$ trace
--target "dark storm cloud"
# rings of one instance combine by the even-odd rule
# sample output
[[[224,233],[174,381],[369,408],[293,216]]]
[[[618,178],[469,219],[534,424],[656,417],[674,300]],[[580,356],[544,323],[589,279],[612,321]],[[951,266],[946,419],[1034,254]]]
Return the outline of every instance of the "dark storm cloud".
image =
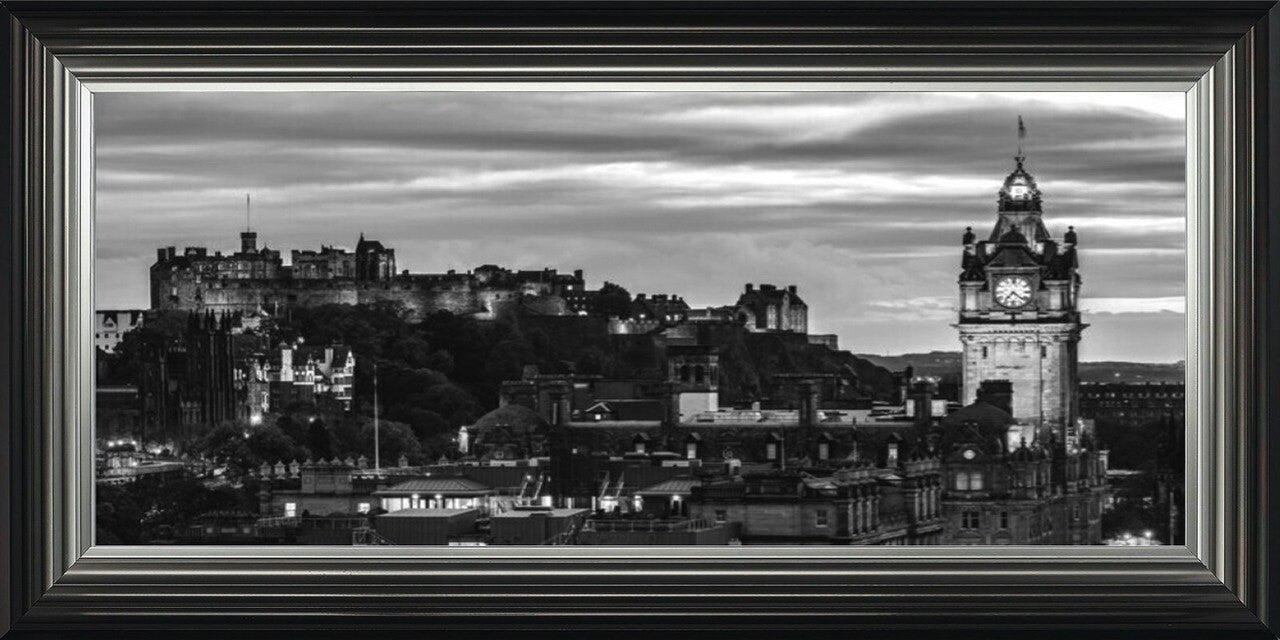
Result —
[[[246,93],[102,94],[97,97],[98,297],[103,306],[146,305],[146,270],[158,245],[204,245],[229,251],[244,223],[244,193],[253,192],[253,225],[272,248],[352,244],[361,231],[395,245],[401,267],[417,270],[467,269],[489,261],[516,267],[584,268],[592,281],[614,280],[639,291],[684,293],[697,304],[731,303],[744,281],[800,285],[817,331],[840,333],[847,348],[877,352],[954,347],[952,318],[960,235],[966,225],[985,236],[994,220],[995,193],[1012,164],[1017,114],[1028,122],[1027,163],[1045,193],[1046,221],[1056,236],[1073,224],[1081,235],[1086,295],[1097,299],[1095,325],[1133,326],[1122,319],[1172,308],[1183,287],[1183,132],[1180,96],[1141,94],[639,93],[572,92],[554,93],[437,92],[433,93]],[[1165,360],[1182,358],[1181,341],[1146,341],[1131,357]],[[1118,342],[1099,339],[1082,347],[1087,358],[1113,357],[1097,348]]]

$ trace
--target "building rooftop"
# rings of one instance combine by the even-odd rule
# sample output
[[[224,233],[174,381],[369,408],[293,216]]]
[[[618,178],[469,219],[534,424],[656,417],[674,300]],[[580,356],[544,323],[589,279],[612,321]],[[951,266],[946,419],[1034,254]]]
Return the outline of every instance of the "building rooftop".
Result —
[[[564,518],[587,513],[590,511],[584,508],[549,508],[545,509],[531,509],[511,510],[492,515],[493,519],[545,517]]]
[[[374,495],[438,494],[448,494],[452,495],[465,494],[486,494],[491,492],[490,487],[470,479],[458,477],[443,477],[441,478],[421,478],[405,481],[386,489],[376,491]]]
[[[378,515],[377,518],[446,518],[477,511],[476,509],[404,509]]]
[[[644,496],[657,495],[663,496],[676,495],[684,495],[691,494],[694,487],[701,486],[701,481],[693,478],[685,477],[677,477],[654,484],[637,491],[636,495]]]

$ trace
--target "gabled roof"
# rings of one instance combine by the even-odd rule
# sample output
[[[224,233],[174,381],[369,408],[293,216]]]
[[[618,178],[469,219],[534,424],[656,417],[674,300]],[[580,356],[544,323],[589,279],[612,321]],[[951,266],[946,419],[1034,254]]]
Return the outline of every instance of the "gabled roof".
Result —
[[[1026,245],[1018,244],[1002,244],[994,255],[987,263],[986,267],[1024,267],[1039,266],[1039,262]]]

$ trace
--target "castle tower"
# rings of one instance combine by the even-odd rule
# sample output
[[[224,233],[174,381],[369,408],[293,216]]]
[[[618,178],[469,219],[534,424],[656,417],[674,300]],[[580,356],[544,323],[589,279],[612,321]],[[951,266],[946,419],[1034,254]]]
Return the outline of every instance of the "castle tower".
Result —
[[[977,399],[979,387],[987,380],[1009,380],[1012,385],[1011,413],[1016,420],[1032,425],[1043,444],[1051,433],[1070,450],[1078,438],[1078,345],[1083,328],[1077,306],[1080,283],[1074,227],[1069,229],[1060,243],[1051,237],[1043,221],[1041,193],[1033,176],[1024,167],[1025,160],[1020,147],[1015,166],[998,193],[998,218],[988,240],[979,242],[970,228],[963,236],[962,272],[959,279],[960,309],[957,327],[963,348],[962,368],[963,402],[968,405]]]
[[[693,415],[708,411],[718,411],[718,389],[719,369],[718,355],[712,346],[670,346],[667,353],[668,369],[668,381],[674,385],[678,394],[679,416],[681,420],[690,420]]]
[[[251,204],[250,195],[246,194],[246,230],[240,234],[241,242],[241,253],[253,253],[257,251],[257,234],[252,230],[251,219]]]

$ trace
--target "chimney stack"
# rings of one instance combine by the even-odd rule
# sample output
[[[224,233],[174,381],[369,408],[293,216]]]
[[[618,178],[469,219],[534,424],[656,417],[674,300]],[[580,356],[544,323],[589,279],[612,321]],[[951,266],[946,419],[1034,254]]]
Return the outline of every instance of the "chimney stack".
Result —
[[[932,406],[933,398],[936,392],[936,385],[932,380],[924,379],[912,385],[911,402],[915,404],[913,414],[917,425],[928,426],[932,420]]]
[[[1012,415],[1012,383],[1008,380],[986,380],[981,382],[977,394],[977,399],[997,407]]]

